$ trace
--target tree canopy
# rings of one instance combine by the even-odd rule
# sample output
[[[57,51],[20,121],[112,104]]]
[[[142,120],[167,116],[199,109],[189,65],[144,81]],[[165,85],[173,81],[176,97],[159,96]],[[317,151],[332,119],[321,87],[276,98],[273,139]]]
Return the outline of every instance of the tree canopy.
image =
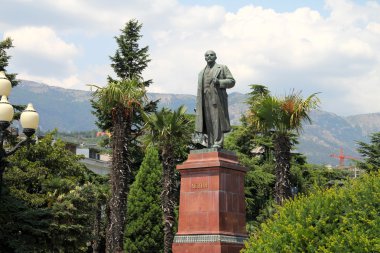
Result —
[[[370,143],[360,142],[358,142],[359,148],[358,146],[358,151],[362,156],[365,160],[363,161],[358,162],[358,167],[362,169],[369,172],[372,171],[378,171],[380,168],[380,132],[375,133],[371,134],[370,139]]]
[[[343,187],[336,186],[325,190],[322,189],[314,191],[307,196],[301,196],[292,201],[286,201],[283,207],[279,207],[276,214],[262,225],[261,230],[251,235],[250,239],[246,244],[246,248],[243,253],[258,252],[357,252],[380,252],[380,219],[379,215],[380,211],[379,199],[380,193],[380,173],[375,173],[371,175],[367,174],[358,179],[354,179],[347,181]]]
[[[48,134],[44,138],[34,145],[22,148],[9,158],[9,165],[4,174],[4,192],[0,199],[0,248],[8,252],[41,252],[70,250],[78,252],[85,252],[88,248],[87,243],[94,239],[93,226],[99,202],[104,204],[105,195],[107,191],[104,185],[106,180],[102,177],[94,174],[79,162],[79,157],[65,149],[65,144],[59,140],[53,141],[53,134]]]

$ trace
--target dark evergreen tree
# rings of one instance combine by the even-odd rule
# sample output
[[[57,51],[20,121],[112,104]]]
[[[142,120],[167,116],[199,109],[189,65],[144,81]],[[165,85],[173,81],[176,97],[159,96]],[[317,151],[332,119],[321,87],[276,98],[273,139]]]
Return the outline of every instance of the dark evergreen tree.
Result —
[[[149,252],[162,253],[164,241],[163,224],[162,218],[163,214],[161,207],[162,175],[162,168],[157,149],[150,145],[147,149],[144,159],[134,182],[131,186],[130,192],[128,196],[128,202],[127,225],[125,231],[125,241],[124,246],[125,252],[134,253],[147,253]]]
[[[93,233],[95,217],[99,206],[104,206],[106,179],[96,175],[87,169],[83,164],[79,163],[79,157],[66,150],[63,142],[58,140],[53,143],[53,136],[49,134],[36,144],[29,147],[24,147],[9,158],[9,165],[4,175],[4,181],[5,189],[0,200],[0,249],[8,249],[4,252],[86,252],[88,247],[87,243],[94,239]]]
[[[370,143],[361,142],[357,142],[359,146],[358,151],[364,159],[364,161],[359,161],[358,164],[359,168],[360,168],[368,172],[372,171],[376,171],[380,170],[380,132],[375,133],[371,134],[370,139]]]
[[[118,78],[123,79],[130,79],[135,78],[142,79],[142,73],[146,68],[150,61],[148,51],[148,46],[140,48],[138,43],[142,36],[140,33],[142,26],[137,20],[130,20],[121,31],[121,36],[115,37],[118,47],[114,56],[109,56],[112,62],[111,66],[112,66]],[[147,86],[153,81],[149,80],[143,83]],[[109,79],[113,79],[110,76]]]

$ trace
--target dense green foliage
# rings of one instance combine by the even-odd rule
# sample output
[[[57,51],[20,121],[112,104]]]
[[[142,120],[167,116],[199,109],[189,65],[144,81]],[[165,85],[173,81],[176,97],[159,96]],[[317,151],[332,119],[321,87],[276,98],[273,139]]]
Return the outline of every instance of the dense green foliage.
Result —
[[[79,163],[79,157],[66,150],[63,142],[59,140],[53,141],[52,133],[47,136],[37,143],[28,147],[24,147],[9,158],[9,164],[4,174],[4,190],[0,200],[0,248],[8,252],[85,252],[88,247],[87,243],[95,239],[94,228],[95,219],[100,205],[104,205],[105,195],[107,190],[104,186],[105,179],[92,173],[83,165]]]
[[[283,207],[279,207],[278,212],[269,220],[262,225],[262,230],[253,234],[246,245],[245,253],[254,252],[355,252],[380,252],[380,208],[379,202],[380,196],[380,173],[369,175],[365,175],[361,178],[347,181],[343,187],[336,186],[326,190],[321,189],[311,193],[307,196],[301,196],[293,201],[287,201]]]
[[[187,115],[186,113],[187,107],[181,106],[174,111],[167,108],[163,108],[156,112],[144,115],[144,119],[146,124],[145,127],[147,131],[145,137],[145,143],[150,143],[158,147],[161,157],[170,156],[178,162],[184,161],[187,157],[188,151],[191,144],[191,134],[193,133],[194,129],[193,115]]]
[[[142,36],[140,33],[142,26],[137,20],[132,19],[126,23],[124,28],[121,30],[121,34],[115,37],[118,47],[114,55],[115,56],[110,56],[111,62],[112,60],[111,66],[119,79],[130,79],[135,78],[142,79],[142,73],[146,68],[150,61],[148,51],[148,46],[140,48],[138,43]],[[149,80],[145,85],[148,85],[152,82]]]
[[[163,244],[164,238],[162,216],[163,218],[163,213],[161,207],[162,175],[162,167],[157,150],[152,146],[148,146],[144,159],[134,182],[131,186],[128,198],[127,225],[125,231],[125,238],[124,247],[125,251],[130,253],[163,252]]]
[[[358,167],[366,171],[378,171],[380,168],[380,132],[376,132],[378,133],[373,133],[370,137],[370,143],[358,142],[359,147],[357,151],[361,154],[364,159],[364,161],[362,161],[358,162]]]

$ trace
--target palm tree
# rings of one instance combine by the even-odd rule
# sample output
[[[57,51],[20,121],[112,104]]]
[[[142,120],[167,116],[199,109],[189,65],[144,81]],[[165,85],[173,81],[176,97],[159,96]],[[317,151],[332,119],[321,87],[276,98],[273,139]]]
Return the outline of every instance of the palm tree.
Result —
[[[112,150],[112,163],[110,175],[111,191],[111,196],[108,204],[109,212],[109,216],[108,225],[106,233],[106,248],[107,252],[123,252],[123,243],[127,202],[128,182],[131,170],[131,163],[128,156],[129,152],[127,142],[127,138],[131,138],[134,112],[142,108],[146,92],[143,84],[136,79],[126,79],[121,81],[114,81],[109,83],[106,87],[102,88],[95,86],[97,90],[93,95],[102,111],[109,113],[112,117],[112,130],[111,134]]]
[[[191,140],[191,134],[194,128],[193,124],[189,117],[185,114],[186,110],[185,106],[180,106],[176,111],[172,112],[171,110],[164,108],[159,111],[149,115],[145,115],[146,127],[148,132],[147,137],[147,142],[150,142],[157,146],[161,157],[163,168],[163,181],[162,202],[164,225],[164,252],[167,253],[171,252],[172,243],[174,238],[174,232],[175,216],[174,209],[178,201],[178,197],[175,192],[176,188],[175,171],[175,166],[185,155]]]
[[[247,120],[259,131],[266,133],[271,133],[274,146],[275,168],[276,173],[275,196],[275,202],[281,205],[283,201],[291,196],[290,175],[290,165],[292,142],[292,135],[299,134],[302,129],[302,125],[305,120],[311,122],[309,115],[310,110],[318,108],[319,100],[316,93],[311,95],[304,100],[301,96],[300,92],[296,93],[294,91],[282,98],[271,96],[269,93],[265,95],[250,113]]]

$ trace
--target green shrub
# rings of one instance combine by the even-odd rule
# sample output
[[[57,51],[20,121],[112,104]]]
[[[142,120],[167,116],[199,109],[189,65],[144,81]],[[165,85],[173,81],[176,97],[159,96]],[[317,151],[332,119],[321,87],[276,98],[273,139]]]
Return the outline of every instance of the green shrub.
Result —
[[[246,244],[246,248],[242,253],[273,252],[380,252],[380,173],[374,174],[361,176],[361,178],[348,181],[344,187],[335,187],[325,190],[318,190],[308,196],[300,196],[296,200],[287,202],[283,207],[279,207],[277,212],[273,217],[262,225],[261,230],[251,236]]]
[[[127,218],[125,233],[124,244],[125,252],[132,253],[153,252],[158,253],[163,252],[164,235],[163,228],[163,215],[161,207],[161,200],[160,196],[162,189],[162,185],[161,181],[162,177],[162,166],[159,157],[158,152],[154,147],[150,146],[147,150],[144,159],[134,182],[131,186],[130,192],[128,197]]]

